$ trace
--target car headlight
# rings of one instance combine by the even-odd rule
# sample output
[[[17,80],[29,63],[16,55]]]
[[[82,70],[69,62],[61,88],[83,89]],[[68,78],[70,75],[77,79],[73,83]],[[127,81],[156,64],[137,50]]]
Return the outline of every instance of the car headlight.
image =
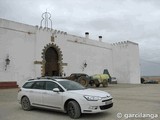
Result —
[[[97,101],[103,99],[101,97],[97,96],[93,96],[85,95],[84,98],[89,101]]]

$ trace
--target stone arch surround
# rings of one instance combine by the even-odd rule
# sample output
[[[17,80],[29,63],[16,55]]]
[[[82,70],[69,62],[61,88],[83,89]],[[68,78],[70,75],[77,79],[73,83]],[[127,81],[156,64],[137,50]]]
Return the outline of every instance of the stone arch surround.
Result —
[[[59,71],[60,74],[64,73],[63,72],[63,66],[62,65],[63,61],[62,63],[63,57],[63,55],[61,50],[57,45],[53,43],[51,43],[47,44],[45,47],[44,45],[44,49],[42,51],[42,57],[41,55],[42,59],[41,73],[42,76],[46,75],[45,74],[45,65],[46,61],[45,58],[45,54],[49,47],[50,49],[51,47],[55,49],[57,51],[58,57]]]

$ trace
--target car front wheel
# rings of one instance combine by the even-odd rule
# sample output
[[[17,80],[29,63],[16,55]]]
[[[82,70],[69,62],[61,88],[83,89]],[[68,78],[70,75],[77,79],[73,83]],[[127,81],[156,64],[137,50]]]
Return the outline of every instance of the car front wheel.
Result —
[[[67,105],[67,112],[70,117],[75,119],[80,117],[81,113],[80,107],[78,103],[75,101],[70,101]]]
[[[22,109],[27,111],[31,110],[31,107],[30,102],[28,98],[29,97],[23,97],[21,101],[21,103]]]

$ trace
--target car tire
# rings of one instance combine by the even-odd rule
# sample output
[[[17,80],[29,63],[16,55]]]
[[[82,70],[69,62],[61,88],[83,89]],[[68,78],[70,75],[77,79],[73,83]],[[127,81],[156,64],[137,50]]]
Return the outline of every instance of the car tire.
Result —
[[[102,81],[104,82],[102,83],[103,87],[107,87],[108,85],[108,81],[106,79]]]
[[[90,80],[89,84],[91,85],[89,86],[94,86],[95,83],[94,80]]]
[[[21,101],[21,103],[22,109],[27,111],[31,110],[32,107],[31,106],[30,101],[28,97],[23,97]]]
[[[98,87],[100,86],[100,83],[97,78],[95,81],[94,79],[95,86]]]
[[[70,117],[74,119],[79,118],[81,114],[81,110],[79,104],[75,101],[70,101],[69,103],[68,101],[67,108],[67,112]]]
[[[89,79],[84,76],[82,76],[78,78],[78,82],[85,87],[87,87],[89,83]]]

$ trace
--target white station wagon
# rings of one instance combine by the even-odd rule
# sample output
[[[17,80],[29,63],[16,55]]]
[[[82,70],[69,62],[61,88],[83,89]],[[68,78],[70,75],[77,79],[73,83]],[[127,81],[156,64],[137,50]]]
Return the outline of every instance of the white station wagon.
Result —
[[[24,110],[31,110],[33,106],[34,107],[38,107],[57,110],[67,113],[70,117],[75,119],[80,117],[81,113],[94,113],[103,112],[112,107],[113,105],[112,98],[110,94],[106,92],[98,90],[86,88],[81,85],[78,83],[70,80],[58,78],[58,79],[43,77],[42,78],[32,79],[27,81],[20,89],[18,93],[18,100]]]

